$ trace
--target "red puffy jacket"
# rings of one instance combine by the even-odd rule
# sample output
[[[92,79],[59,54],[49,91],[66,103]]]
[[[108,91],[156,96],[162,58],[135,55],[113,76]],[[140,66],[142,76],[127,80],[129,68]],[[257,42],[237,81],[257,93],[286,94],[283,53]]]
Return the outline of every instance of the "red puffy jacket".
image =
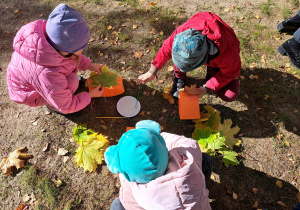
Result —
[[[220,17],[213,13],[209,12],[200,12],[192,17],[186,22],[177,28],[172,34],[172,35],[165,40],[162,47],[161,47],[152,63],[156,68],[161,69],[165,64],[172,56],[172,46],[175,35],[190,28],[193,28],[200,31],[204,35],[208,37],[217,47],[219,51],[219,55],[215,58],[211,60],[203,65],[209,66],[210,74],[213,77],[206,82],[207,87],[214,92],[216,92],[234,79],[239,76],[241,67],[241,62],[239,54],[240,52],[239,41],[236,36],[232,28],[229,27],[226,23],[222,21]],[[216,69],[220,69],[219,71],[215,71]]]

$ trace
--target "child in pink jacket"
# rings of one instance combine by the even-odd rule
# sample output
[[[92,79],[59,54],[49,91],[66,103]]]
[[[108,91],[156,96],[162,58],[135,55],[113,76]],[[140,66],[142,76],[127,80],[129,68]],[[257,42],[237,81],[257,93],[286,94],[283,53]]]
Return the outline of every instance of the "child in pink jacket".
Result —
[[[105,159],[108,168],[111,172],[119,175],[121,186],[119,197],[115,199],[111,206],[111,210],[127,209],[128,210],[139,210],[143,209],[150,210],[174,210],[178,209],[205,210],[211,209],[209,202],[208,191],[208,183],[212,170],[212,159],[208,154],[203,155],[200,150],[197,141],[181,136],[164,132],[160,134],[160,125],[154,121],[148,120],[137,122],[136,129],[130,130],[122,135],[117,145],[109,147],[105,153]]]
[[[19,30],[14,39],[13,45],[14,51],[7,69],[7,77],[8,89],[11,100],[19,103],[28,105],[32,107],[46,105],[53,110],[66,114],[76,112],[84,108],[91,102],[91,98],[100,96],[104,93],[99,86],[89,93],[84,92],[74,95],[79,85],[79,81],[76,75],[79,69],[84,70],[90,70],[101,74],[101,69],[103,65],[97,64],[92,64],[90,59],[81,54],[84,48],[87,46],[90,34],[88,25],[84,18],[79,12],[65,4],[59,4],[52,12],[47,21],[43,20],[37,20],[25,25]]]

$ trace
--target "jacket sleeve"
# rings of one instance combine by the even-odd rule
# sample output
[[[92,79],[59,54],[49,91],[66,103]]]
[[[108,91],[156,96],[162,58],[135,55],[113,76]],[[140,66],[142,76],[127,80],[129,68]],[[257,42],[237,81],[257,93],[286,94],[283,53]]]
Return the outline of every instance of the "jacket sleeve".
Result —
[[[73,94],[78,87],[79,82],[74,73],[72,73],[67,77],[57,71],[53,71],[53,69],[49,70],[50,69],[44,69],[38,77],[38,81],[34,81],[35,88],[42,97],[52,106],[59,111],[66,114],[76,112],[84,108],[91,102],[91,98],[88,92],[84,92],[74,95]]]
[[[164,42],[162,46],[158,52],[153,62],[152,63],[156,68],[161,69],[172,56],[172,49],[173,41],[177,33],[178,33],[177,30],[175,30],[170,37],[167,38]]]
[[[79,56],[80,60],[78,68],[81,70],[86,71],[91,62],[91,60],[85,56],[81,54]]]

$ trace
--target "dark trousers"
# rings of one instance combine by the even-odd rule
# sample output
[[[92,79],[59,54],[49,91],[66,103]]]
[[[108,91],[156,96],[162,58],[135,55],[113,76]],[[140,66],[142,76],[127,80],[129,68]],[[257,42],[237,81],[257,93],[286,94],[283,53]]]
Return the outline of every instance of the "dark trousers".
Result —
[[[290,18],[289,19],[288,21],[293,24],[296,25],[300,25],[300,10],[297,12],[299,13],[294,16]],[[294,32],[294,39],[298,42],[300,43],[300,28],[298,28],[298,30]]]
[[[240,86],[239,77],[235,78],[237,79],[234,79],[226,85],[219,90],[218,91],[216,94],[224,101],[227,102],[231,102],[235,100],[236,100],[239,95],[239,88]],[[175,77],[182,79],[186,79],[186,74],[185,72],[181,72],[174,64],[174,71]],[[205,80],[206,81],[207,81],[213,76],[211,76],[209,68],[212,68],[208,66],[207,69],[207,74]],[[213,68],[215,73],[221,69],[219,69]]]

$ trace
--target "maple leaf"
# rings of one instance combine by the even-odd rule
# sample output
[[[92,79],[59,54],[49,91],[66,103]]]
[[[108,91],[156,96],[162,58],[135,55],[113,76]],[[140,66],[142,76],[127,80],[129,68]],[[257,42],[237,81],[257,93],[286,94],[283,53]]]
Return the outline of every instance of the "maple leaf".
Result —
[[[80,141],[79,146],[76,150],[75,161],[75,163],[77,163],[76,167],[80,166],[80,167],[84,168],[84,172],[85,171],[95,172],[98,164],[102,164],[104,153],[109,144],[107,137],[104,136],[100,134],[95,133],[89,136],[90,138],[86,141]]]
[[[232,149],[234,145],[239,146],[241,144],[241,140],[234,138],[234,134],[235,135],[239,132],[240,128],[237,126],[236,126],[233,128],[231,128],[232,124],[232,120],[231,119],[228,119],[224,120],[224,123],[219,125],[219,131],[222,132],[223,136],[227,137],[226,138],[225,143],[230,149]]]
[[[203,130],[207,127],[209,127],[214,130],[218,130],[219,126],[221,120],[220,113],[219,111],[210,106],[206,105],[204,108],[208,111],[208,114],[206,114],[203,112],[199,115],[207,117],[208,115],[208,120],[205,122],[200,121],[198,120],[193,121],[196,122],[195,127]]]
[[[5,175],[10,175],[11,173],[12,168],[18,168],[16,169],[22,168],[26,165],[24,165],[26,159],[30,157],[31,157],[31,155],[27,153],[26,154],[27,149],[26,147],[22,147],[18,149],[17,149],[10,153],[9,153],[8,157],[4,157],[0,163],[0,167],[2,171]]]
[[[200,90],[202,89],[196,88],[196,84],[192,85],[190,87],[186,86],[184,88],[184,92],[185,92],[192,95],[199,95],[204,94],[204,91]]]
[[[96,73],[95,72],[91,72],[90,77],[91,83],[87,84],[92,87],[97,87],[100,83],[102,87],[110,87],[115,86],[120,84],[117,82],[118,78],[118,74],[110,72],[109,73],[109,69],[107,66],[103,66],[101,70],[101,75],[99,75]]]
[[[98,164],[102,164],[104,153],[109,144],[107,137],[102,135],[103,134],[98,134],[98,133],[81,125],[77,126],[77,124],[73,130],[73,134],[74,138],[79,145],[79,146],[76,150],[75,161],[73,162],[77,163],[76,167],[80,166],[80,167],[84,168],[84,171],[88,171],[92,172],[93,171],[95,172]]]
[[[193,134],[192,133],[192,138],[198,141],[199,146],[202,145],[204,149],[205,147],[206,149],[202,152],[206,152],[211,154],[212,155],[216,154],[213,152],[216,150],[222,149],[224,147],[225,143],[225,137],[221,136],[220,132],[214,132],[211,128],[207,127],[205,130],[197,129],[196,128]]]
[[[235,151],[231,151],[226,148],[223,148],[218,151],[218,152],[222,154],[223,155],[222,162],[224,162],[226,167],[228,168],[229,164],[234,165],[238,165],[239,163],[236,157],[238,155]]]

